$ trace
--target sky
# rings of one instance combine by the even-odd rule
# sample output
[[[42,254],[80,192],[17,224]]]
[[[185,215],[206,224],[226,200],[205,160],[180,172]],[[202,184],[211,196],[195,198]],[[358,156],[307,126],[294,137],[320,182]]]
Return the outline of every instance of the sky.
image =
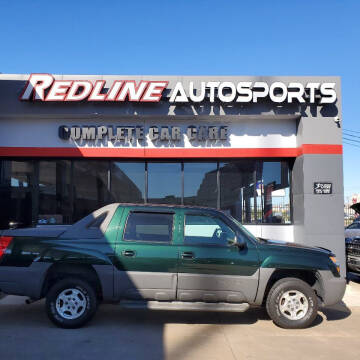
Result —
[[[344,172],[345,198],[354,193],[360,193],[360,168],[358,161],[360,154],[360,127],[356,110],[359,101],[360,67],[360,0],[293,0],[251,1],[227,0],[129,1],[49,1],[0,0],[1,17],[0,26],[0,72],[7,73],[107,74],[156,75],[329,75],[342,76],[343,128],[351,131],[354,146],[344,144]]]

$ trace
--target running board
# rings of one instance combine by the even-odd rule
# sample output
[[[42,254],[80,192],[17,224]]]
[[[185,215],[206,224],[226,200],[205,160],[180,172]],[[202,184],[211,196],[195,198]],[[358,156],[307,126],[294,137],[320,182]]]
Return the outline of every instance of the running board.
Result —
[[[129,309],[139,309],[162,310],[167,310],[190,311],[198,311],[233,312],[244,312],[248,310],[250,306],[248,303],[216,303],[194,302],[182,302],[176,301],[172,302],[154,301],[120,301],[119,305],[124,308]]]

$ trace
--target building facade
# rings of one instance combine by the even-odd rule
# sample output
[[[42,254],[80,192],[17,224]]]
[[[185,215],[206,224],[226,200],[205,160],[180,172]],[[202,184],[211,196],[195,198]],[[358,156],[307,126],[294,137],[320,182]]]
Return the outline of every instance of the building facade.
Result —
[[[342,167],[341,93],[339,77],[157,76],[100,76],[35,74],[27,75],[10,75],[0,74],[0,228],[7,228],[12,221],[24,225],[71,224],[95,209],[112,202],[183,204],[214,207],[227,212],[244,224],[256,236],[325,247],[335,251],[344,270],[343,174]]]

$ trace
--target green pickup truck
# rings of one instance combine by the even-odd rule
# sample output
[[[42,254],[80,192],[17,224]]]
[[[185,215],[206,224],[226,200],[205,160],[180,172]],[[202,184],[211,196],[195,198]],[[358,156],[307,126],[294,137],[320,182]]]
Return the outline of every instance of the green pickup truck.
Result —
[[[309,326],[317,315],[318,307],[335,304],[341,300],[344,294],[346,282],[341,275],[334,255],[327,249],[307,247],[292,243],[272,241],[254,237],[235,219],[220,211],[208,208],[159,205],[111,204],[96,211],[71,226],[47,226],[34,228],[6,230],[0,233],[0,291],[6,294],[27,296],[29,303],[45,297],[48,317],[58,326],[68,328],[80,327],[92,318],[100,302],[120,304],[125,307],[142,307],[159,310],[225,311],[240,312],[247,310],[251,306],[265,306],[270,317],[279,326],[286,328],[303,328]]]

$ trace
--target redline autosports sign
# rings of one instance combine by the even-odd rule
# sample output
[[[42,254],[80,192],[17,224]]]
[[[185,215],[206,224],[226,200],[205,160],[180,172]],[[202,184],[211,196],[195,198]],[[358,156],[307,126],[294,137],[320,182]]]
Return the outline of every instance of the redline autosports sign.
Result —
[[[275,103],[314,103],[318,100],[320,104],[336,103],[337,98],[335,83],[325,82],[310,82],[305,85],[299,82],[291,82],[287,84],[277,81],[270,83],[259,81],[242,81],[238,82],[226,81],[203,81],[197,84],[196,89],[194,81],[190,81],[186,87],[182,82],[178,82],[172,87],[169,99],[169,103],[199,103],[205,101],[212,103],[219,101],[223,103],[256,103],[261,99],[268,98]],[[138,81],[132,80],[115,80],[110,87],[106,89],[106,80],[100,80],[57,80],[50,74],[31,74],[20,96],[20,100],[26,101],[63,102],[89,101],[112,102],[159,102],[162,98],[164,89],[168,87],[169,81],[163,80],[159,81],[145,80]]]

